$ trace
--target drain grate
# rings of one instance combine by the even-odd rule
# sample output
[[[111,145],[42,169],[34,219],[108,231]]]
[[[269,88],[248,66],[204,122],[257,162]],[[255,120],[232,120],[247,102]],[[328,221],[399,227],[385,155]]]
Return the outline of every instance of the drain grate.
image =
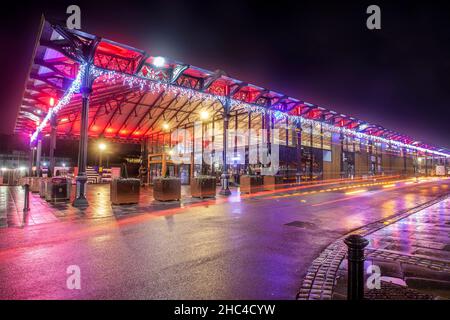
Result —
[[[301,221],[293,221],[284,225],[289,226],[296,227],[306,229],[313,229],[317,226],[314,224],[309,222]]]

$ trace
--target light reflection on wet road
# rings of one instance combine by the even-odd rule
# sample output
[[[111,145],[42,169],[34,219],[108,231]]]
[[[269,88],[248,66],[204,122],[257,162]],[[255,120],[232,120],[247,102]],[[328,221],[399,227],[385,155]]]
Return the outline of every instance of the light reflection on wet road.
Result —
[[[449,191],[450,180],[438,182],[404,185],[387,189],[381,188],[347,196],[343,190],[285,197],[266,196],[237,199],[217,204],[199,205],[183,209],[176,214],[166,213],[137,215],[119,219],[82,219],[33,226],[22,229],[12,228],[0,230],[0,298],[28,298],[51,299],[56,298],[193,299],[293,299],[298,290],[300,281],[310,264],[329,243],[353,229],[432,199],[438,195]],[[78,265],[81,269],[81,290],[66,290],[66,268],[70,265]],[[292,227],[285,225],[294,222]]]

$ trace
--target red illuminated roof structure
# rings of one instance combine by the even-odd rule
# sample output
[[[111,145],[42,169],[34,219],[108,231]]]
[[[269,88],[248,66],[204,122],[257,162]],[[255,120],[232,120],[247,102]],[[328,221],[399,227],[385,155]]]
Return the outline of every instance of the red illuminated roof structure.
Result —
[[[15,132],[33,134],[45,118],[51,107],[50,102],[58,103],[73,84],[82,66],[87,63],[91,63],[97,73],[90,99],[89,120],[89,137],[104,137],[118,141],[137,142],[150,135],[161,131],[162,123],[168,123],[171,128],[189,126],[197,119],[200,111],[205,109],[220,118],[224,99],[230,99],[235,102],[230,105],[233,112],[248,113],[248,107],[318,121],[324,124],[429,150],[435,153],[450,154],[449,150],[425,144],[405,135],[301,100],[229,77],[222,71],[213,72],[173,60],[154,57],[143,51],[77,30],[69,30],[58,23],[43,19],[41,25],[30,70],[16,121]],[[59,137],[78,138],[80,129],[81,95],[77,91],[57,113],[57,133]],[[41,128],[44,135],[51,131],[47,124]],[[139,82],[145,83],[145,89],[139,86]]]

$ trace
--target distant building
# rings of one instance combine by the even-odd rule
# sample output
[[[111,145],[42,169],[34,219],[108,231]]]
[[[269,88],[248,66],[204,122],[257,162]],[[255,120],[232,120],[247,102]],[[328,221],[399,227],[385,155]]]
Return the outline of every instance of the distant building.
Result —
[[[24,168],[28,169],[29,165],[29,153],[22,151],[14,151],[8,154],[4,153],[0,153],[0,168],[7,169],[15,169]],[[65,157],[55,157],[55,162],[56,166],[69,166],[67,167],[73,166],[71,158]],[[41,159],[41,163],[42,167],[47,167],[49,163],[49,157],[43,156]]]

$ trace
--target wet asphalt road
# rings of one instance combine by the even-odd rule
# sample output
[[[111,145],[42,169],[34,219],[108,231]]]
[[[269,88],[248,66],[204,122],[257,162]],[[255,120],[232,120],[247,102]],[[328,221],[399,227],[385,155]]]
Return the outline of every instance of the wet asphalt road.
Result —
[[[327,192],[298,196],[267,196],[244,199],[234,196],[227,202],[215,205],[196,206],[172,213],[157,214],[151,213],[116,219],[86,219],[37,225],[22,229],[10,228],[0,230],[0,299],[288,299],[294,299],[302,278],[310,264],[328,244],[351,230],[405,209],[414,207],[450,191],[450,180],[399,186],[386,189],[378,187],[367,192],[349,195],[342,191]],[[77,264],[81,271],[81,290],[69,290],[66,286],[66,267]],[[297,222],[290,226],[285,224]]]

